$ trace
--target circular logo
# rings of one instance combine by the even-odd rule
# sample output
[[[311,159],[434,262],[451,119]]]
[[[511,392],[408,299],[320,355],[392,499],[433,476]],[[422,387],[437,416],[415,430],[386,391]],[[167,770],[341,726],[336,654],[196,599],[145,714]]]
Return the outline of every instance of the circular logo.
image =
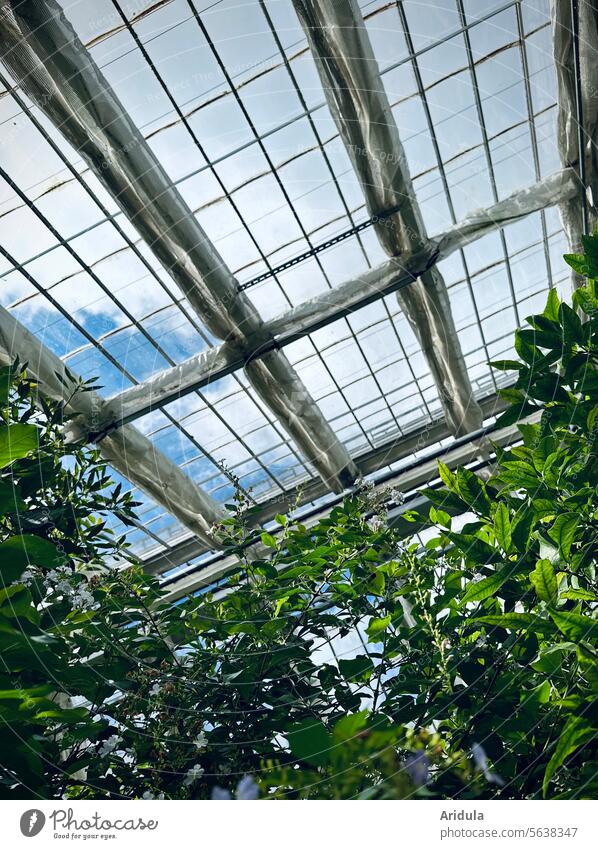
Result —
[[[28,837],[32,837],[38,835],[44,827],[46,818],[43,812],[38,809],[31,809],[24,812],[20,819],[20,828],[23,835]]]

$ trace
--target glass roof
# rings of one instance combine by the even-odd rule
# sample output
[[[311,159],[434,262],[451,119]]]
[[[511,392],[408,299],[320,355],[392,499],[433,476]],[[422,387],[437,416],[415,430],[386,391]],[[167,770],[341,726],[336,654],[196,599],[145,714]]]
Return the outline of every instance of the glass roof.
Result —
[[[371,226],[319,251],[318,246],[368,220],[363,193],[331,114],[304,34],[290,0],[166,0],[159,1],[63,0],[64,13],[264,321],[387,260]],[[78,375],[97,378],[103,396],[111,396],[218,343],[132,225],[75,150],[2,69],[0,103],[4,178],[0,178],[0,214],[3,246],[16,263],[0,257],[0,302]],[[439,234],[474,209],[488,206],[558,170],[556,87],[548,1],[453,0],[382,2],[359,3],[405,150],[416,196],[429,234]],[[355,459],[372,452],[443,417],[439,394],[420,346],[394,295],[388,295],[288,345],[284,351],[341,442]],[[231,498],[234,477],[258,504],[314,478],[315,470],[239,370],[137,419],[134,424],[195,482],[223,504]],[[567,247],[557,209],[548,208],[475,241],[438,264],[446,282],[458,336],[475,395],[484,400],[498,389],[488,361],[510,355],[514,329],[543,303],[549,286],[565,291],[570,283],[561,258]],[[143,557],[167,549],[190,533],[163,508],[138,491],[139,525],[131,537]],[[303,254],[309,255],[277,274],[271,270]]]

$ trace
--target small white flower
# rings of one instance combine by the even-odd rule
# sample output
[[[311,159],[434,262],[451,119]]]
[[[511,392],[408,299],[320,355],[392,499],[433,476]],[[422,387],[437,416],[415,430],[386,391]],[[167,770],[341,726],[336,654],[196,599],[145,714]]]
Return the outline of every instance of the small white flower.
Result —
[[[30,586],[34,578],[33,574],[28,568],[21,574],[21,582],[26,586]]]
[[[55,591],[64,595],[68,597],[72,594],[73,590],[69,581],[65,579],[61,579],[56,582],[54,586]]]
[[[159,792],[158,796],[154,796],[154,794],[150,791],[145,791],[142,795],[142,799],[147,800],[155,800],[153,799],[163,800],[164,798],[164,794]]]
[[[189,786],[202,777],[204,773],[204,769],[198,764],[196,764],[187,771],[186,776],[183,782],[184,786]]]
[[[161,691],[161,686],[157,683],[156,683],[150,688],[149,692],[149,696],[157,696]]]
[[[207,740],[204,730],[197,735],[197,736],[193,742],[194,746],[199,750],[206,748],[207,744]]]
[[[71,602],[72,606],[86,610],[93,609],[100,605],[97,605],[93,596],[87,589],[79,589],[72,595]]]
[[[392,488],[390,492],[390,496],[392,501],[398,506],[402,505],[405,500],[405,495],[402,491],[397,488]]]
[[[60,566],[47,572],[44,578],[44,583],[47,588],[51,588],[51,584],[67,583],[70,590],[70,584],[69,584],[63,580],[72,574],[70,569],[65,566]]]
[[[384,525],[384,521],[379,515],[373,515],[367,522],[368,527],[374,532],[379,531]]]
[[[115,734],[105,740],[100,748],[99,752],[100,756],[104,756],[109,754],[116,749],[118,745],[122,742],[122,738]]]

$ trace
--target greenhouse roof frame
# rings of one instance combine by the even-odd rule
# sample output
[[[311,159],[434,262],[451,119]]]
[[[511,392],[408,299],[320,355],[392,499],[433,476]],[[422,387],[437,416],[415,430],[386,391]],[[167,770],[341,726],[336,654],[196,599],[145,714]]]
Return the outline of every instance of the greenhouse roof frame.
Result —
[[[598,48],[598,21],[588,5],[554,0],[551,7],[561,170],[545,171],[537,124],[551,107],[536,108],[530,65],[530,39],[546,30],[547,20],[528,27],[524,2],[511,0],[472,18],[466,0],[446,0],[456,25],[427,45],[412,28],[410,1],[380,4],[350,0],[292,0],[304,34],[289,46],[271,4],[256,0],[248,14],[258,14],[278,54],[273,67],[248,66],[250,75],[238,84],[211,32],[212,23],[193,0],[154,4],[126,13],[127,4],[105,0],[107,27],[84,40],[69,18],[81,3],[12,0],[0,6],[1,59],[11,79],[0,73],[5,100],[14,104],[64,170],[64,185],[74,185],[100,209],[101,221],[65,236],[42,206],[51,184],[37,198],[7,166],[0,173],[14,210],[27,210],[51,241],[34,256],[19,256],[2,246],[6,276],[18,274],[32,291],[0,311],[0,355],[26,360],[48,397],[63,398],[72,380],[71,362],[89,348],[121,375],[122,388],[108,397],[86,392],[71,403],[71,436],[96,442],[111,465],[179,523],[168,539],[141,522],[140,530],[155,550],[140,552],[149,571],[162,572],[181,566],[217,545],[211,528],[226,512],[208,485],[216,474],[228,487],[238,476],[190,430],[175,408],[186,398],[196,401],[231,435],[270,488],[266,498],[246,491],[268,522],[273,504],[289,504],[300,489],[307,503],[350,488],[361,474],[372,474],[412,451],[455,436],[475,443],[496,405],[496,385],[474,392],[453,313],[455,303],[438,265],[453,255],[464,270],[463,287],[472,301],[482,358],[488,360],[500,341],[487,340],[474,288],[484,269],[471,271],[467,245],[495,231],[499,238],[496,265],[503,269],[509,307],[519,325],[521,300],[512,266],[518,255],[509,245],[504,227],[537,213],[549,287],[563,282],[554,280],[550,253],[554,240],[545,211],[558,204],[569,247],[578,248],[585,215],[593,223],[598,102],[588,47]],[[308,129],[328,179],[340,198],[339,216],[351,226],[337,233],[334,219],[320,229],[328,236],[318,243],[305,225],[268,145],[268,138],[293,123],[281,120],[270,130],[260,131],[242,89],[282,67],[302,110],[297,120]],[[201,40],[223,82],[215,100],[230,97],[249,128],[248,142],[216,157],[207,150],[193,121],[201,105],[188,110],[152,56],[149,45],[178,27]],[[201,350],[186,357],[173,354],[146,326],[153,315],[142,319],[105,281],[101,265],[109,256],[88,262],[77,245],[105,224],[113,227],[123,247],[172,305],[171,309],[202,341]],[[506,193],[498,183],[480,68],[513,49],[518,56],[535,181]],[[59,247],[111,302],[162,366],[140,380],[110,348],[110,333],[98,338],[51,291],[63,281],[44,286],[35,269]],[[460,214],[430,92],[455,77],[467,85],[478,130],[490,203],[468,215]],[[306,249],[275,262],[236,202],[239,189],[232,189],[218,168],[254,145]],[[388,78],[399,69],[409,69],[426,131],[449,219],[438,235],[429,236],[388,91]],[[91,54],[120,34],[149,75],[173,119],[142,132]],[[380,307],[423,413],[414,425],[403,426],[350,321],[372,304]],[[227,265],[181,189],[198,174],[209,175],[245,234],[261,273],[241,276]],[[336,378],[326,353],[313,339],[318,330],[341,328],[365,363],[391,438],[374,439],[349,400],[351,385]],[[279,463],[253,447],[254,432],[240,433],[205,392],[229,376],[241,401],[251,400],[285,456]],[[16,318],[25,302],[41,295],[82,340],[80,348],[62,358]],[[330,420],[283,349],[303,344],[353,418],[348,442],[336,432],[339,414]],[[183,128],[203,164],[179,180],[169,174],[149,141],[173,128]],[[405,55],[383,68],[371,38],[382,36],[366,24],[392,10],[404,39]],[[366,258],[366,268],[334,284],[322,257],[342,240]],[[312,262],[324,288],[294,301],[280,284],[280,273]],[[477,28],[504,15],[512,16],[513,40],[481,56],[476,53]],[[443,44],[455,49],[465,64],[430,82],[421,63]],[[352,164],[355,193],[365,198],[356,210],[349,201],[329,145],[339,137]],[[428,371],[418,377],[389,295],[395,295],[412,328]],[[298,66],[309,51],[325,97],[312,102],[302,90]],[[248,295],[263,285],[281,294],[282,310],[264,318]],[[158,447],[160,430],[169,429],[188,447],[192,459],[180,461]],[[215,471],[197,484],[185,467],[205,459]],[[319,118],[324,108],[336,133],[326,138]],[[149,36],[142,22],[171,13]],[[153,413],[164,423],[154,432],[142,433]],[[378,236],[383,255],[364,241],[370,230]],[[360,223],[355,213],[365,205],[369,217]],[[248,183],[265,178],[259,171]]]

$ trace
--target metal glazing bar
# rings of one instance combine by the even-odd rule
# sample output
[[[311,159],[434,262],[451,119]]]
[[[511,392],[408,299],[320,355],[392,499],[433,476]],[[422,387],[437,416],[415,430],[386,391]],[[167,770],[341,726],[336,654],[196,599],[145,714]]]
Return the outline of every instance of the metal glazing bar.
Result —
[[[191,305],[216,337],[243,345],[247,336],[261,330],[262,322],[250,300],[238,292],[238,284],[109,85],[81,43],[55,0],[40,0],[33,5],[10,1],[0,8],[0,41],[4,62],[19,84],[84,158],[188,298]],[[273,349],[263,357],[246,365],[247,376],[259,397],[291,435],[304,455],[334,490],[339,491],[353,480],[357,469],[284,355]]]
[[[595,2],[574,3],[570,0],[552,0],[551,13],[553,32],[553,49],[558,85],[558,143],[560,159],[564,166],[576,168],[579,180],[577,196],[562,203],[559,210],[571,252],[580,252],[582,232],[593,228],[597,222],[598,186],[598,65],[595,58],[598,50],[598,8]],[[578,275],[572,273],[572,283],[575,287],[582,282]]]
[[[526,100],[527,115],[529,124],[533,155],[536,180],[541,180],[541,171],[536,120],[531,87],[530,74],[523,16],[520,2],[515,7],[519,40],[520,51]],[[545,258],[549,287],[553,289],[554,285],[548,238],[548,234],[545,211],[542,210],[540,216]]]
[[[258,334],[247,340],[248,345],[241,349],[230,341],[195,356],[172,368],[158,373],[148,380],[108,399],[104,408],[105,416],[98,420],[98,435],[144,414],[241,368],[248,359],[259,358],[274,345],[280,348],[363,307],[372,302],[408,286],[429,267],[482,236],[528,215],[576,196],[578,187],[575,171],[570,169],[557,173],[483,210],[475,211],[440,235],[431,238],[420,252],[408,252],[297,306],[265,324],[263,335]]]
[[[403,148],[359,7],[356,0],[293,0],[294,6],[306,34],[331,112],[361,184],[370,215],[400,205],[400,213],[375,227],[381,245],[390,257],[396,257],[407,251],[420,249],[427,240],[424,223],[415,196]],[[399,295],[399,301],[416,334],[433,375],[449,423],[454,434],[463,434],[480,426],[480,411],[472,395],[471,386],[454,326],[446,287],[438,269],[430,266],[413,286]]]
[[[490,147],[489,139],[478,81],[477,73],[469,31],[464,31],[464,38],[469,70],[480,131],[482,136],[484,153],[493,198],[497,203],[499,196]],[[504,261],[504,265],[517,326],[521,323],[507,244],[505,234],[501,230],[500,239]],[[466,18],[463,0],[455,0],[462,25],[466,23]]]
[[[522,438],[516,425],[499,430],[489,429],[462,440],[448,449],[444,448],[428,457],[417,459],[410,466],[383,476],[379,484],[380,489],[392,487],[407,493],[412,493],[401,507],[389,511],[389,525],[400,524],[402,512],[415,507],[424,508],[424,499],[416,494],[417,489],[428,484],[438,476],[437,467],[437,460],[440,456],[443,462],[451,468],[474,462],[479,456],[479,440],[487,433],[491,433],[493,442],[504,448]],[[239,561],[237,556],[218,555],[209,562],[192,567],[178,575],[174,575],[164,581],[168,594],[165,599],[173,602],[212,584],[234,571],[238,570]],[[327,515],[336,499],[331,503],[313,511],[307,516],[302,516],[301,521],[308,526]],[[478,465],[482,468],[488,465],[488,460],[482,460]],[[419,528],[413,525],[413,533]]]

